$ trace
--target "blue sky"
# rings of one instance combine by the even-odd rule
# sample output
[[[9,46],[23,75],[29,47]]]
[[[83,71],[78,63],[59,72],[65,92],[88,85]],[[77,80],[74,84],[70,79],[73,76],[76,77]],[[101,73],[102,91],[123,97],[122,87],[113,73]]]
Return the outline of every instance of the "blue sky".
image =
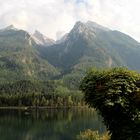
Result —
[[[89,20],[93,21],[110,28],[114,30],[118,30],[128,34],[140,41],[140,15],[139,17],[140,10],[139,6],[140,4],[140,0],[130,0],[128,3],[128,0],[4,0],[0,0],[0,28],[13,24],[18,28],[26,30],[33,33],[36,29],[48,36],[52,38],[56,39],[60,37],[71,30],[74,25],[76,21],[81,21],[85,22]]]

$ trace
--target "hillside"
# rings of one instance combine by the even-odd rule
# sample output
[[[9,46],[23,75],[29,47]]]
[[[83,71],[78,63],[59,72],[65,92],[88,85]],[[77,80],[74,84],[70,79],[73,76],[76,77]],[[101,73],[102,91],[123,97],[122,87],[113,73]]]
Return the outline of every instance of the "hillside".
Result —
[[[6,28],[1,30],[0,31],[0,69],[1,81],[6,81],[6,80],[10,81],[26,79],[30,79],[45,80],[54,76],[59,73],[58,72],[51,64],[50,64],[45,60],[40,57],[34,47],[33,47],[35,43],[28,32],[14,28],[13,26],[10,26]]]

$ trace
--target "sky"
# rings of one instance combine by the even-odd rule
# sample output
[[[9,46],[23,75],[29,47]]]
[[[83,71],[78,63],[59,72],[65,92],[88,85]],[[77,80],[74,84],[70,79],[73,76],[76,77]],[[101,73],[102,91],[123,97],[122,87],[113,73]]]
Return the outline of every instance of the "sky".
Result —
[[[127,34],[131,36],[137,40],[140,41],[140,4],[140,0],[0,0],[0,28],[3,28],[9,25],[13,24],[17,28],[23,29],[28,31],[32,33],[36,30],[38,30],[47,36],[54,39],[59,39],[63,35],[71,30],[74,25],[76,21],[80,21],[85,22],[89,20],[96,22],[113,30],[118,30]]]

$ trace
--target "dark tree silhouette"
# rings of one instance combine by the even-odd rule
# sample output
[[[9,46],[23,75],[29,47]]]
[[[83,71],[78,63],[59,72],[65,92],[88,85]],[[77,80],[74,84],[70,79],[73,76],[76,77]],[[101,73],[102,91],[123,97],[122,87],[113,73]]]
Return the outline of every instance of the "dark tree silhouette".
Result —
[[[136,140],[140,139],[140,81],[140,74],[137,73],[133,71],[129,71],[128,69],[124,68],[112,68],[114,69],[102,70],[91,70],[83,80],[80,87],[85,94],[85,99],[86,103],[90,105],[92,107],[96,108],[103,118],[108,130],[109,130],[112,135],[110,140]]]

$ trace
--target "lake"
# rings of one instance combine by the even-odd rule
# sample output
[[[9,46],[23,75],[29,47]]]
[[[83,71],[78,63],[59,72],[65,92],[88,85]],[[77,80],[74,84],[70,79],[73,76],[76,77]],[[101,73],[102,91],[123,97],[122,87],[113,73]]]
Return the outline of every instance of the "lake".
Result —
[[[104,125],[103,125],[101,117],[97,115],[98,114],[94,111],[89,109],[49,109],[45,110],[41,110],[35,111],[35,110],[28,112],[24,110],[0,110],[0,140],[76,140],[76,135],[77,135],[81,132],[79,131],[83,131],[86,129],[98,130],[101,133],[105,132],[106,130]]]

